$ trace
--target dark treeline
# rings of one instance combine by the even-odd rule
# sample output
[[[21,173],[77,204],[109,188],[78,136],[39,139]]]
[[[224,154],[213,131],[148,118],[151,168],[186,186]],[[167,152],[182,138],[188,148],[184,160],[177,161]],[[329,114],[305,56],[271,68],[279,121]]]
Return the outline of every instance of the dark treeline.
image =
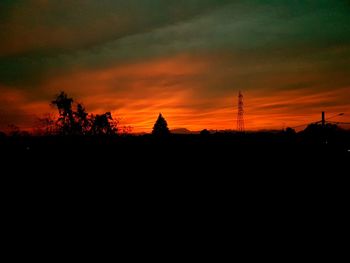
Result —
[[[48,135],[77,135],[81,136],[86,135],[112,135],[118,133],[118,121],[113,119],[112,114],[108,112],[99,115],[89,114],[81,103],[77,103],[75,110],[73,107],[74,100],[62,91],[52,102],[52,105],[56,107],[59,115],[57,120],[48,117],[40,120],[45,134]]]
[[[23,137],[32,135],[39,136],[92,136],[96,137],[103,136],[113,136],[130,134],[133,128],[129,126],[120,126],[120,121],[112,116],[111,112],[107,112],[103,114],[89,114],[81,103],[75,103],[74,99],[69,97],[65,92],[60,92],[50,104],[57,109],[58,117],[55,118],[52,114],[46,114],[45,117],[38,118],[38,123],[32,133],[25,131],[21,131],[20,128],[15,125],[8,125],[10,131],[8,135],[16,137]],[[170,134],[167,122],[163,116],[160,114],[154,125],[152,133],[157,136],[166,136]],[[0,131],[0,136],[5,137],[5,133]]]
[[[212,153],[226,151],[231,151],[232,153],[270,151],[276,152],[297,151],[327,149],[335,149],[346,153],[350,147],[350,132],[341,128],[334,124],[328,124],[322,125],[318,123],[308,125],[305,130],[298,132],[291,128],[279,131],[253,132],[213,132],[205,129],[197,134],[171,134],[166,120],[161,113],[156,120],[151,134],[139,135],[132,135],[130,127],[120,127],[119,122],[110,112],[95,115],[88,113],[82,104],[76,102],[65,93],[61,91],[50,104],[57,109],[57,119],[49,115],[40,119],[34,136],[26,132],[22,132],[14,125],[10,134],[0,133],[0,149],[4,154],[8,151],[39,152],[67,151],[78,152],[114,152],[130,152],[134,155],[142,152],[146,154],[161,146],[160,155],[179,151],[185,154],[189,153],[196,154]]]

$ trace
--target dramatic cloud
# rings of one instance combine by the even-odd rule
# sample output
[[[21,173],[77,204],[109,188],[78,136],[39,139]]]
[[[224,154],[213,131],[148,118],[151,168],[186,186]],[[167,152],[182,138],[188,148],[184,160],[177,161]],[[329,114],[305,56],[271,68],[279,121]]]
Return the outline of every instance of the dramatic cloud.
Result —
[[[37,116],[53,109],[47,106],[54,94],[64,90],[85,104],[89,111],[95,112],[112,111],[126,124],[132,125],[135,131],[149,131],[158,113],[162,111],[172,128],[185,127],[194,130],[206,128],[215,129],[235,128],[237,90],[242,90],[245,96],[246,123],[248,129],[279,128],[319,119],[320,111],[324,110],[330,113],[347,112],[350,117],[350,4],[347,0],[291,1],[268,1],[248,0],[234,1],[192,0],[183,1],[139,0],[122,1],[116,0],[60,0],[31,0],[27,1],[1,1],[0,6],[0,92],[0,130],[10,122],[28,128]],[[342,120],[350,119],[345,115]]]

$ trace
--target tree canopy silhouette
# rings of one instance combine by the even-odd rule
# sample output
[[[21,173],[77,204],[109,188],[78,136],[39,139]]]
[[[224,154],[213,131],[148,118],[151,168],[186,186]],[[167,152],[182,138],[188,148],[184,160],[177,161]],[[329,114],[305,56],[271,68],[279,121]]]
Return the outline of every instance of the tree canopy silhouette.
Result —
[[[89,116],[84,107],[82,104],[78,104],[77,106],[77,110],[74,114],[76,122],[76,127],[78,135],[79,134],[88,134],[90,130],[91,124],[91,120],[88,118]]]
[[[88,113],[82,104],[77,104],[76,109],[77,110],[73,110],[73,104],[74,100],[68,96],[65,92],[61,92],[51,103],[53,105],[57,107],[59,113],[59,117],[56,123],[55,129],[59,134],[64,135],[108,135],[117,134],[118,130],[118,121],[114,120],[111,113],[109,112],[99,115],[88,114]],[[42,123],[47,126],[51,123],[45,120]]]
[[[59,112],[59,117],[57,123],[60,127],[60,131],[65,135],[71,134],[73,133],[74,125],[74,119],[72,107],[73,101],[73,99],[68,97],[66,93],[62,91],[59,95],[57,95],[56,99],[52,101],[52,105],[56,106]]]
[[[163,117],[161,113],[160,113],[157,120],[156,121],[153,128],[152,134],[158,136],[165,136],[170,134],[170,133],[167,122],[164,117]]]
[[[115,124],[111,122],[113,121],[113,119],[111,114],[110,112],[106,112],[105,114],[93,116],[92,119],[92,131],[93,135],[110,135],[117,132],[117,128]]]

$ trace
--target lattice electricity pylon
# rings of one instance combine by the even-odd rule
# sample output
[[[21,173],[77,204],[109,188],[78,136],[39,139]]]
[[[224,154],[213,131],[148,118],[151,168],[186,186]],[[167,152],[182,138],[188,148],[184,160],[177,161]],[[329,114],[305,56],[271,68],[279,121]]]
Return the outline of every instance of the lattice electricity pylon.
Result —
[[[244,117],[244,111],[243,96],[241,92],[242,91],[239,91],[238,100],[238,107],[237,124],[237,131],[242,132],[246,131],[245,130]]]

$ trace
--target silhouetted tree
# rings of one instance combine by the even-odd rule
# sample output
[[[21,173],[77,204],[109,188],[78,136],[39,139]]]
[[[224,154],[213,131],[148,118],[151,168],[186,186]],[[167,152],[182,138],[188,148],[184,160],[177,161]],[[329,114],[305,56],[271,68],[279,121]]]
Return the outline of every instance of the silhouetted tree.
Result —
[[[57,133],[65,135],[108,135],[117,134],[119,126],[119,121],[112,118],[112,114],[109,112],[99,115],[88,114],[88,113],[82,104],[77,104],[76,109],[77,110],[73,110],[73,99],[68,97],[68,96],[65,92],[61,92],[51,103],[53,105],[57,107],[59,113],[59,117],[57,121],[55,121],[55,126]],[[51,119],[42,119],[41,121],[44,127],[50,128],[51,123]],[[132,128],[127,128],[130,130]]]
[[[52,101],[52,105],[56,106],[59,112],[59,118],[57,122],[60,128],[61,133],[66,135],[73,134],[75,128],[75,124],[72,107],[73,101],[73,99],[68,97],[68,95],[64,92],[62,92],[58,95],[57,95],[56,99]]]
[[[132,132],[133,128],[130,126],[124,126],[122,127],[121,128],[121,135],[128,135]]]
[[[341,129],[338,125],[334,124],[327,123],[325,126],[321,126],[323,125],[317,123],[313,123],[313,124],[308,125],[303,132],[303,133],[315,135],[333,135],[341,131]]]
[[[115,122],[113,122],[113,120],[112,116],[110,112],[106,112],[105,114],[100,115],[92,116],[92,134],[95,135],[109,135],[116,134],[117,132],[117,126]]]
[[[56,132],[58,132],[55,118],[50,114],[47,114],[43,116],[45,117],[39,118],[38,119],[38,128],[36,132],[37,134],[42,135],[53,135],[58,133]]]
[[[318,123],[308,125],[301,133],[301,136],[306,140],[310,142],[316,142],[324,144],[324,143],[328,144],[328,143],[336,141],[338,137],[340,137],[343,132],[343,130],[337,125],[328,123],[324,126]]]
[[[91,125],[90,121],[88,117],[88,114],[82,104],[78,104],[77,106],[77,110],[75,113],[74,111],[75,123],[76,132],[81,135],[85,135],[86,134],[90,131]]]
[[[152,134],[158,136],[165,136],[170,134],[170,133],[167,122],[164,117],[163,117],[161,113],[160,113],[157,120],[154,125],[153,129]]]

